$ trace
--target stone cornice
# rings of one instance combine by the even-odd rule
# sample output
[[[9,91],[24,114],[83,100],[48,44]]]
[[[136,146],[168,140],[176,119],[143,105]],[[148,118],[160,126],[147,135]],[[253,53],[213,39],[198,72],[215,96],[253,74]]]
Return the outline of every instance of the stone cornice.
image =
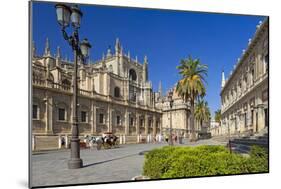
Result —
[[[263,82],[267,82],[268,76],[267,74],[263,76],[264,77],[260,79],[262,80],[260,81],[246,91],[246,93],[244,94],[234,102],[227,107],[228,108],[222,109],[221,114],[223,115],[227,113],[228,112],[239,103],[245,99],[246,98],[260,86],[263,84],[265,83]]]
[[[264,33],[268,28],[269,19],[267,17],[262,24],[259,27],[256,31],[253,38],[251,42],[247,47],[247,48],[243,54],[233,72],[226,81],[224,86],[221,90],[220,95],[222,95],[224,91],[225,91],[228,86],[227,86],[233,79],[235,75],[238,71],[242,65],[248,57],[253,49],[254,49],[256,44],[257,44],[259,39]]]

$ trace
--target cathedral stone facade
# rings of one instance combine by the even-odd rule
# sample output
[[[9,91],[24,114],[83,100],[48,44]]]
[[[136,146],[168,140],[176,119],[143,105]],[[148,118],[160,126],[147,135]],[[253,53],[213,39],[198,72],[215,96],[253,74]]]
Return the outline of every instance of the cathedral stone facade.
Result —
[[[100,135],[105,132],[111,132],[117,135],[124,135],[136,142],[138,135],[147,136],[155,136],[161,133],[164,127],[169,127],[167,114],[170,110],[165,96],[162,96],[161,84],[158,92],[153,92],[152,85],[148,78],[148,57],[144,57],[143,63],[131,58],[129,53],[125,54],[118,38],[116,40],[114,54],[108,49],[106,55],[96,62],[87,64],[83,64],[79,62],[78,77],[79,94],[78,99],[78,110],[79,128],[80,136],[91,135]],[[43,56],[37,56],[35,46],[33,43],[32,57],[32,133],[37,147],[41,141],[51,144],[57,145],[56,140],[60,140],[60,136],[67,136],[71,135],[73,100],[73,63],[62,59],[59,46],[55,56],[50,53],[50,45],[47,39]],[[177,108],[182,110],[178,112],[174,115],[173,128],[187,129],[186,114],[188,106],[181,102],[177,103]],[[181,108],[179,103],[182,103]]]
[[[254,35],[253,39],[249,39],[247,49],[243,51],[242,57],[236,63],[233,70],[230,74],[229,78],[225,80],[223,72],[222,74],[221,103],[222,122],[221,120],[222,128],[220,134],[244,134],[249,135],[267,130],[269,122],[268,117],[269,112],[268,107],[269,77],[268,79],[269,53],[268,51],[269,47],[268,34],[269,36],[269,23],[268,18],[261,22],[260,22]]]

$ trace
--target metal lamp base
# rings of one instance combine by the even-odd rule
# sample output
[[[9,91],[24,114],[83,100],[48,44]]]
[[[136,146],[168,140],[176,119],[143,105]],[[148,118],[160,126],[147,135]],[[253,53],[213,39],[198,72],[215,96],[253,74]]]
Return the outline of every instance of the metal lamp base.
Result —
[[[82,159],[78,158],[76,159],[70,159],[68,162],[68,168],[71,169],[75,169],[82,168],[83,167],[83,163]]]

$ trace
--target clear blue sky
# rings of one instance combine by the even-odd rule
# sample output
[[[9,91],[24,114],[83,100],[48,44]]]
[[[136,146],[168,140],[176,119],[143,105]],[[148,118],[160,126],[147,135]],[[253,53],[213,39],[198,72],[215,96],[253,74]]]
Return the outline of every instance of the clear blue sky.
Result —
[[[186,58],[189,54],[194,58],[199,58],[203,64],[208,64],[207,93],[206,99],[211,109],[212,113],[220,107],[220,98],[221,72],[223,68],[227,77],[238,59],[241,55],[242,50],[247,47],[248,39],[252,37],[259,21],[264,19],[264,17],[256,16],[231,15],[223,14],[214,14],[194,12],[187,12],[126,8],[82,5],[80,7],[84,15],[82,21],[80,32],[80,39],[87,37],[93,46],[91,50],[91,60],[101,59],[103,51],[105,53],[109,45],[111,46],[113,51],[116,37],[119,38],[126,54],[129,49],[132,58],[137,55],[139,61],[143,61],[144,54],[148,56],[149,66],[149,79],[152,80],[154,90],[157,90],[159,81],[161,80],[163,91],[165,91],[174,85],[180,77],[176,68],[182,58]],[[62,36],[59,25],[56,20],[55,8],[53,3],[47,3],[33,2],[33,39],[36,45],[37,53],[42,55],[46,38],[49,37],[52,54],[55,54],[57,45],[61,47],[62,56],[67,57],[72,59],[72,53],[69,46]]]

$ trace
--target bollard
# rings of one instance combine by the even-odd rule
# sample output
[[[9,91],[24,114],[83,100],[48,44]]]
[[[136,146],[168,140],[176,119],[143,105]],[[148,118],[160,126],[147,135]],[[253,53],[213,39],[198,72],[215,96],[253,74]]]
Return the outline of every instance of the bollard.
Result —
[[[62,145],[61,147],[61,137],[62,136],[58,135],[58,149],[61,149]]]
[[[65,148],[68,148],[69,143],[68,139],[68,135],[66,133],[65,136]]]
[[[123,143],[126,144],[126,137],[127,136],[123,135],[124,139],[123,137]]]
[[[119,136],[120,141],[119,141],[121,145],[123,141],[122,135]]]
[[[86,143],[87,142],[87,138],[86,137],[87,135],[84,135],[84,142]]]
[[[32,135],[32,151],[36,150],[35,149],[35,135]]]
[[[139,143],[139,135],[137,135],[137,143]]]
[[[88,138],[86,134],[84,136],[84,141],[86,145],[87,148],[88,146]]]

